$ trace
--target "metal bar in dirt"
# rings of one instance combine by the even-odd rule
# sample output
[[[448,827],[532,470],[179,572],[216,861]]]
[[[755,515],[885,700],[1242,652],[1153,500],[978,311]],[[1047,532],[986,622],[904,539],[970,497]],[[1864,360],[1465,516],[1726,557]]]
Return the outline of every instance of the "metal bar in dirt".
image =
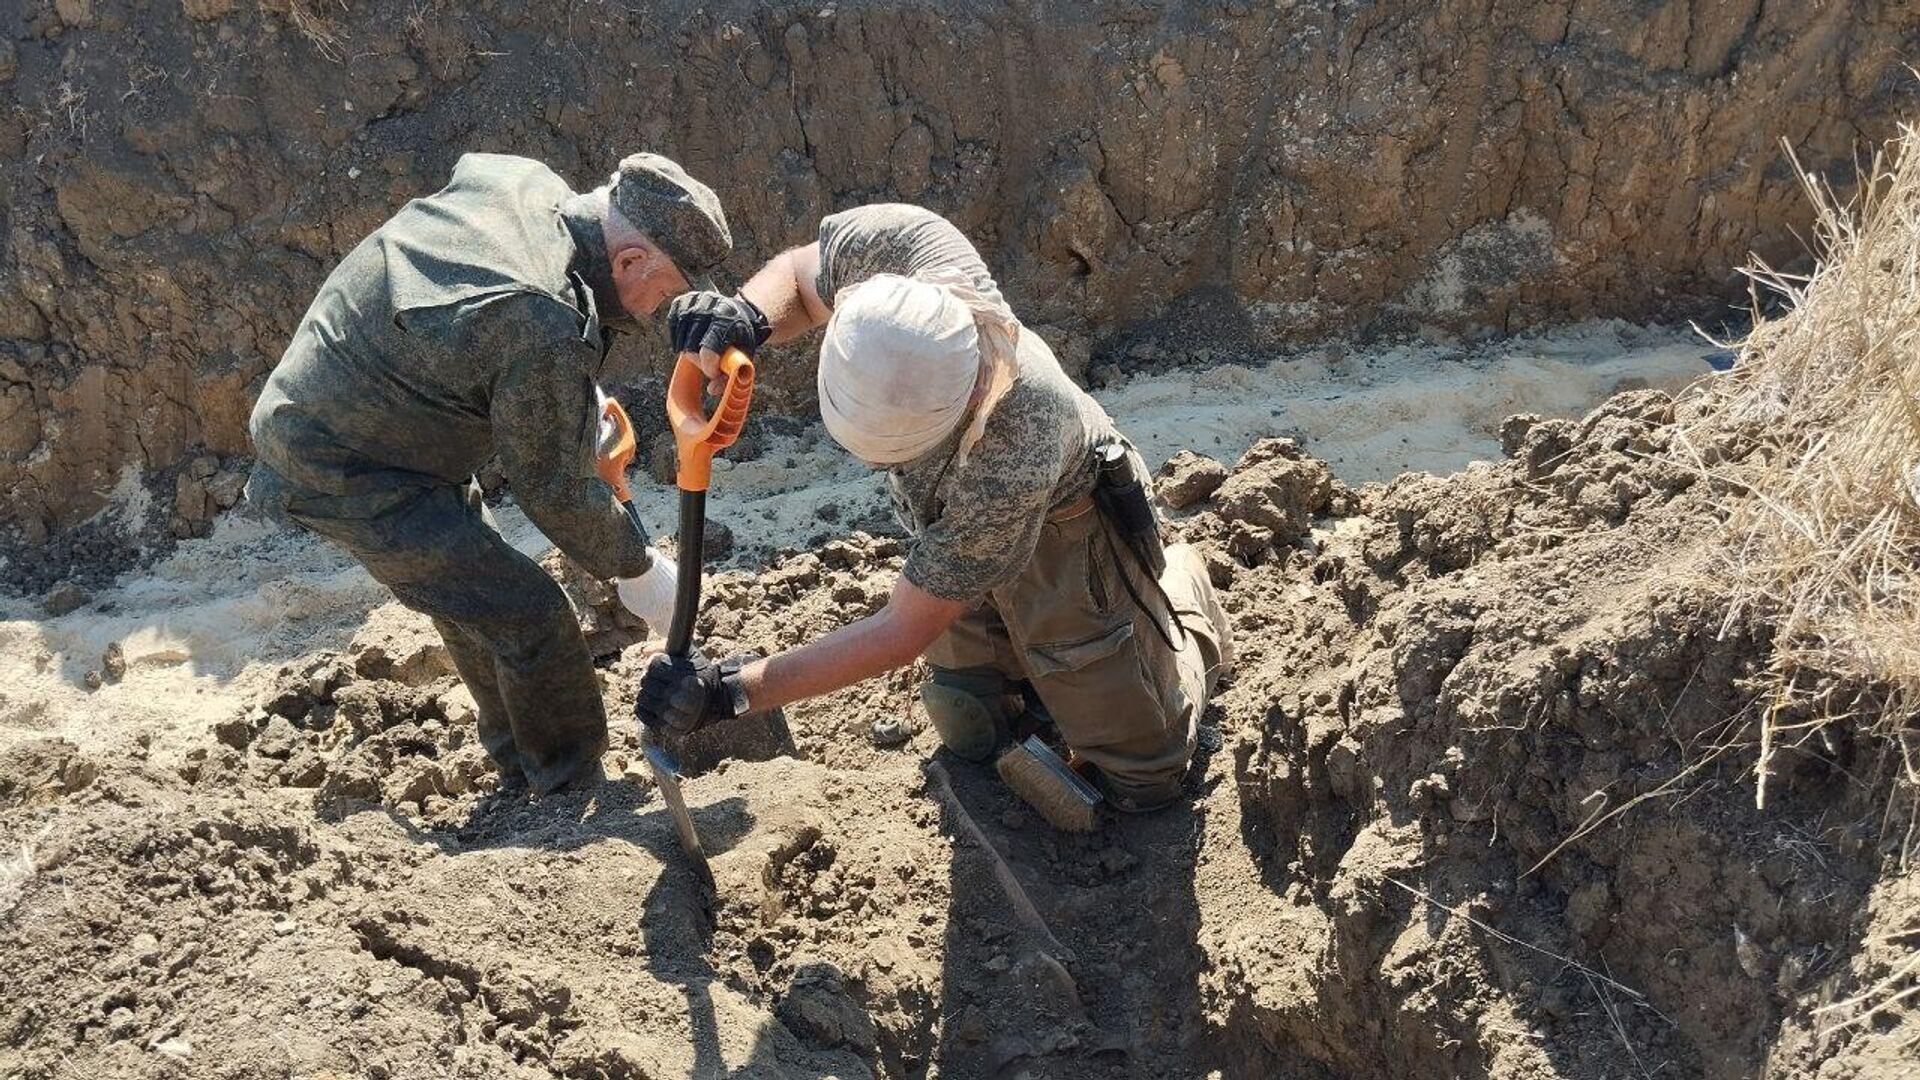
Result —
[[[677,561],[678,575],[674,612],[666,641],[666,654],[677,658],[689,655],[702,589],[705,491],[681,490]],[[702,884],[712,891],[715,880],[680,786],[680,770],[670,753],[656,742],[652,732],[643,733],[643,750],[654,782],[672,818],[681,847],[689,857]]]
[[[629,498],[620,502],[638,537],[643,544],[651,544],[651,538],[633,501]]]

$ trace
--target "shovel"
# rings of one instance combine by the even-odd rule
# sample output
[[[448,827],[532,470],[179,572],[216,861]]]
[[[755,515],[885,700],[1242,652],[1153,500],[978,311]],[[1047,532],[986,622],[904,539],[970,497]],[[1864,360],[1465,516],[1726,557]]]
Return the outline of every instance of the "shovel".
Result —
[[[677,459],[676,485],[680,491],[676,598],[673,618],[666,639],[666,654],[678,658],[688,656],[701,595],[706,495],[714,452],[733,444],[743,429],[755,378],[752,361],[738,349],[728,349],[720,364],[725,383],[712,414],[705,413],[705,376],[698,366],[683,358],[677,365],[668,389],[667,412],[676,443]],[[642,729],[642,748],[653,780],[674,822],[677,836],[703,885],[710,890],[715,886],[708,860],[681,791],[679,766],[651,729]],[[636,452],[631,422],[617,401],[607,401],[602,416],[613,424],[613,442],[602,456],[603,474],[636,526],[645,535],[625,481],[625,468]]]
[[[617,400],[607,396],[602,403],[603,435],[596,458],[596,473],[613,489],[617,499],[639,536],[645,541],[648,535],[633,501],[626,474],[637,453],[635,433],[629,416]]]

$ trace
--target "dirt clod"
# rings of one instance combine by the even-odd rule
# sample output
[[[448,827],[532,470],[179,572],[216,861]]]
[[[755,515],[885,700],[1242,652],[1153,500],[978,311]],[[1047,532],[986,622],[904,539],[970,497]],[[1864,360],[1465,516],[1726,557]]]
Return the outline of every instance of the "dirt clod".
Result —
[[[47,803],[83,790],[99,777],[99,765],[82,754],[78,748],[63,739],[47,738],[19,742],[0,750],[0,809]]]
[[[1244,455],[1212,495],[1218,508],[1218,524],[1210,534],[1224,537],[1226,549],[1246,565],[1260,565],[1305,536],[1314,518],[1328,510],[1337,491],[1342,490],[1325,464],[1307,456],[1293,439],[1277,438],[1260,441]]]
[[[48,592],[41,601],[41,608],[49,617],[59,617],[75,611],[92,601],[92,592],[73,582],[63,582]]]
[[[1160,468],[1156,485],[1158,494],[1168,507],[1177,510],[1186,509],[1210,497],[1228,477],[1228,471],[1225,465],[1212,458],[1183,449],[1171,457]]]
[[[128,666],[124,648],[120,642],[114,641],[107,645],[102,655],[101,670],[106,679],[111,682],[117,682],[125,677]]]

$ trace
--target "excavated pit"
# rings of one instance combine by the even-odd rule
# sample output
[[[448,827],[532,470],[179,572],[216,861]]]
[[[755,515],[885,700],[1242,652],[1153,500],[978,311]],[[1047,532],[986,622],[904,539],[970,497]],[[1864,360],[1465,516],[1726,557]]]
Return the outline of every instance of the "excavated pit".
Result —
[[[1913,792],[1891,782],[1887,748],[1839,725],[1773,759],[1765,809],[1755,807],[1756,675],[1768,665],[1769,624],[1733,604],[1710,559],[1736,493],[1703,467],[1770,452],[1765,431],[1721,427],[1707,444],[1681,440],[1706,349],[1655,327],[1589,319],[1725,319],[1746,285],[1727,268],[1802,254],[1808,211],[1777,144],[1843,189],[1858,148],[1911,114],[1920,10],[1892,1],[1852,4],[1314,1],[987,9],[950,5],[33,0],[0,10],[0,1078],[572,1079],[688,1077],[1879,1080],[1920,1075],[1912,947],[1920,934]],[[785,729],[742,723],[682,749],[719,891],[703,896],[638,761],[630,714],[641,628],[503,505],[509,539],[540,556],[574,598],[617,718],[608,782],[537,802],[497,788],[443,647],[355,565],[327,547],[233,513],[247,470],[247,407],[327,267],[406,198],[434,189],[464,149],[525,153],[586,186],[638,148],[667,150],[718,188],[736,228],[735,277],[804,236],[822,214],[868,200],[936,206],[976,239],[1018,309],[1151,460],[1167,461],[1159,491],[1182,537],[1201,546],[1232,619],[1239,663],[1210,712],[1187,808],[1062,835],[1025,810],[986,772],[944,760],[917,709],[914,670],[792,707]],[[713,557],[721,560],[698,632],[713,651],[802,643],[882,604],[903,551],[872,476],[807,421],[811,367],[773,351],[743,444],[716,473]],[[606,381],[623,385],[657,478],[657,340],[616,351]],[[641,492],[650,523],[671,520],[672,492]]]
[[[1513,418],[1501,426],[1504,460],[1353,487],[1289,438],[1263,438],[1231,463],[1177,454],[1159,482],[1179,533],[1202,547],[1233,621],[1240,663],[1207,721],[1220,732],[1192,776],[1192,806],[1074,836],[1052,833],[983,771],[943,759],[916,711],[910,671],[791,708],[792,758],[750,724],[725,735],[733,754],[686,788],[714,860],[718,902],[703,898],[637,759],[631,725],[618,724],[605,785],[536,802],[498,790],[471,733],[472,707],[430,630],[316,546],[246,531],[204,542],[231,575],[282,575],[284,622],[247,641],[255,661],[226,696],[190,655],[134,635],[102,676],[112,729],[89,733],[10,703],[0,829],[21,854],[7,874],[0,1014],[8,1076],[432,1076],[1331,1077],[1903,1076],[1912,1068],[1910,1011],[1839,1030],[1817,1012],[1883,973],[1920,904],[1883,817],[1891,794],[1867,749],[1841,746],[1778,769],[1768,809],[1754,810],[1744,681],[1767,654],[1767,630],[1735,618],[1702,562],[1727,494],[1683,460],[1667,392],[1625,391],[1582,419]],[[714,577],[698,634],[716,650],[793,645],[881,605],[903,549],[900,540],[857,533]],[[631,702],[639,627],[556,558],[549,564],[574,595],[619,716]],[[1736,461],[1759,443],[1732,435],[1685,451]],[[79,661],[39,640],[37,666],[58,678]],[[144,715],[122,692],[168,686]],[[1113,400],[1153,400],[1148,379]]]

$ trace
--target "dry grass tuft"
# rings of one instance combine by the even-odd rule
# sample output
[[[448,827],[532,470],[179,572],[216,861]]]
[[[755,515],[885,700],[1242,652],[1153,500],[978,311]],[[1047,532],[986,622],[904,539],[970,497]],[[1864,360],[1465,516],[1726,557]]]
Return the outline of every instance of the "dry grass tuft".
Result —
[[[311,0],[283,0],[288,21],[314,48],[326,60],[337,63],[343,60],[344,32],[322,12],[316,10]],[[335,0],[342,11],[347,10],[344,0]]]
[[[1724,565],[1739,598],[1733,618],[1750,611],[1765,616],[1777,629],[1762,713],[1758,800],[1764,807],[1769,759],[1783,747],[1817,739],[1832,743],[1841,726],[1888,740],[1895,768],[1910,792],[1920,781],[1920,733],[1914,729],[1920,702],[1920,132],[1910,127],[1877,154],[1852,200],[1841,200],[1821,178],[1799,170],[1816,210],[1817,268],[1807,276],[1785,274],[1758,262],[1748,270],[1758,303],[1763,289],[1787,301],[1787,314],[1757,321],[1702,427],[1757,432],[1765,451],[1715,473],[1752,495],[1737,501],[1729,524],[1733,536]]]
[[[1904,833],[1895,866],[1910,871],[1920,817],[1920,130],[1907,126],[1875,156],[1849,200],[1793,162],[1816,209],[1816,268],[1805,277],[1777,271],[1758,261],[1747,272],[1754,285],[1756,326],[1742,344],[1734,371],[1707,393],[1706,407],[1684,436],[1712,475],[1744,495],[1731,501],[1724,571],[1736,597],[1729,622],[1752,613],[1776,629],[1770,666],[1761,680],[1757,803],[1765,807],[1770,761],[1782,751],[1810,744],[1830,754],[1850,740],[1876,745],[1894,786],[1884,822],[1890,835]],[[1861,1025],[1920,996],[1920,952],[1902,947],[1859,994],[1820,1010],[1833,1031]],[[1738,461],[1714,461],[1712,448],[1743,443],[1761,448]],[[1785,315],[1757,317],[1765,293],[1786,301]]]

